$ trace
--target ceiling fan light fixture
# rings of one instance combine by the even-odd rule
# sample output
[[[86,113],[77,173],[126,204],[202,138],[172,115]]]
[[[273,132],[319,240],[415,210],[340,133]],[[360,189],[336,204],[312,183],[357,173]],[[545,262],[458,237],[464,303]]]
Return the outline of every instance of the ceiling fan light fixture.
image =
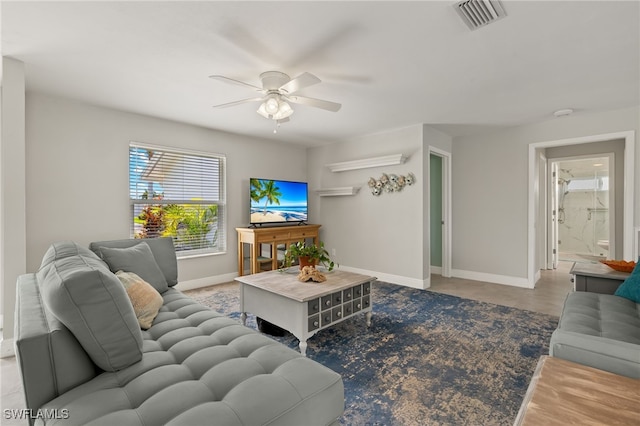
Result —
[[[278,95],[274,95],[267,98],[260,106],[257,111],[261,115],[266,118],[274,120],[281,120],[287,118],[292,115],[294,111],[288,103],[279,99]]]
[[[280,107],[278,111],[277,116],[274,116],[274,119],[279,120],[281,120],[287,118],[292,115],[294,111],[293,110],[290,105],[286,102],[282,101],[280,104]]]
[[[267,113],[272,115],[277,113],[280,108],[280,103],[278,100],[276,95],[272,95],[264,102],[265,110]]]

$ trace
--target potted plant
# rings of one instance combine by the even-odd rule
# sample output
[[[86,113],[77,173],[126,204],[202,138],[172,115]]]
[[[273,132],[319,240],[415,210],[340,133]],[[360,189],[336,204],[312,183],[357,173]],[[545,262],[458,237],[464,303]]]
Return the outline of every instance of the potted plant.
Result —
[[[310,265],[315,267],[315,265],[320,264],[326,267],[329,272],[337,265],[330,259],[328,251],[324,247],[323,241],[318,244],[308,244],[304,241],[299,241],[289,246],[285,253],[283,264],[283,267],[289,267],[293,264],[295,260],[298,260],[301,270],[303,266]]]

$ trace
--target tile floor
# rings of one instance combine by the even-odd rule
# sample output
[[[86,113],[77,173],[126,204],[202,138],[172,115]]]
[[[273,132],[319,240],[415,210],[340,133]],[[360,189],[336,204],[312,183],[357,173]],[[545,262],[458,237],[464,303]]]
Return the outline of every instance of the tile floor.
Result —
[[[430,290],[466,298],[558,316],[560,314],[565,297],[572,289],[569,273],[572,263],[566,262],[561,262],[558,269],[553,271],[543,271],[542,276],[535,289],[531,290],[489,283],[456,278],[443,278],[437,275],[433,276]],[[4,409],[15,409],[24,407],[21,385],[15,357],[0,360],[0,380],[1,384],[0,403],[0,425],[18,425],[27,423],[6,419]]]

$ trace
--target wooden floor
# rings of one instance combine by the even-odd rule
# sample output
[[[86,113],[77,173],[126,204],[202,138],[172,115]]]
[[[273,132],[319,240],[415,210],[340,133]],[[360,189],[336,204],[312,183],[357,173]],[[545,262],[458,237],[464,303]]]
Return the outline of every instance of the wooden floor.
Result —
[[[542,276],[533,290],[477,281],[455,278],[443,278],[438,275],[433,275],[431,279],[431,286],[429,290],[475,300],[553,315],[559,316],[566,296],[572,289],[569,273],[572,263],[562,261],[557,269],[552,271],[542,271]],[[22,389],[16,363],[15,357],[0,360],[1,387],[0,413],[4,413],[3,409],[18,409],[24,407]],[[1,425],[17,425],[26,423],[2,418]]]
[[[574,262],[559,262],[558,268],[554,270],[546,270],[541,272],[541,278],[537,283],[535,289],[527,289],[484,282],[455,278],[444,278],[439,275],[432,275],[430,291],[438,292],[490,303],[543,313],[556,316],[560,315],[564,301],[567,295],[573,288],[573,284],[570,280],[569,272]]]

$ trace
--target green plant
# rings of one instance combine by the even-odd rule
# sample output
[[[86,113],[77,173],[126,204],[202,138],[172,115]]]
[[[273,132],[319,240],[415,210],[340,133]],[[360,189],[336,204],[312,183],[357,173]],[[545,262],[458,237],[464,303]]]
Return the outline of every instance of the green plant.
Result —
[[[308,244],[304,241],[299,241],[289,246],[285,253],[283,264],[284,267],[290,267],[295,261],[302,257],[310,260],[314,260],[326,267],[328,271],[332,271],[337,264],[331,260],[328,251],[325,249],[323,241],[318,244]]]
[[[164,223],[165,227],[163,235],[174,237],[177,247],[184,249],[196,249],[209,247],[215,244],[217,237],[217,232],[210,241],[206,238],[217,222],[217,205],[186,205],[172,204],[165,206],[164,212]]]

